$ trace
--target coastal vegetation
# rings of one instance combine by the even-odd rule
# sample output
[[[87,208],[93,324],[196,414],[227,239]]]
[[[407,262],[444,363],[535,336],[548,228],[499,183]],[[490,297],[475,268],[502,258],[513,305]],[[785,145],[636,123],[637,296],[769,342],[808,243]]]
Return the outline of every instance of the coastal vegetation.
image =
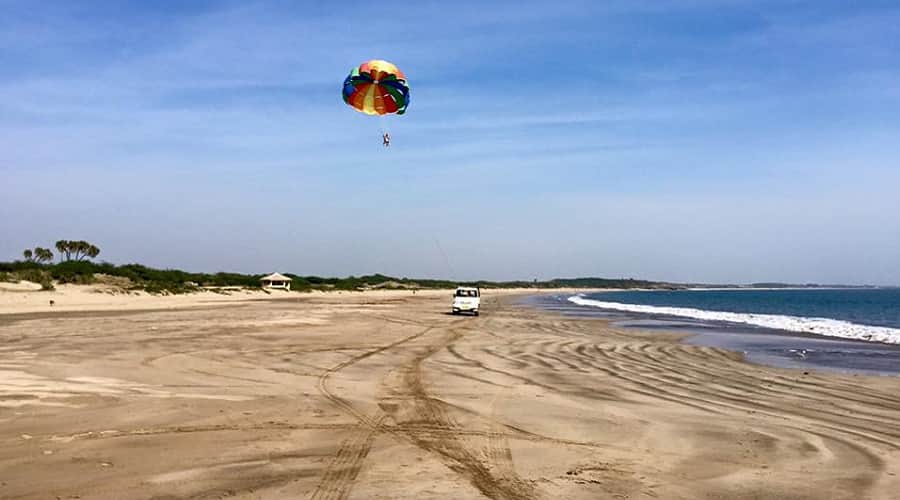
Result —
[[[60,240],[55,243],[56,248],[59,253],[61,260],[70,261],[82,261],[95,258],[99,255],[100,249],[96,246],[86,241],[82,240],[75,241],[73,240]],[[52,255],[49,256],[52,260]]]
[[[202,273],[173,269],[158,269],[135,263],[122,265],[73,258],[55,264],[34,259],[0,263],[0,281],[28,281],[41,284],[42,289],[52,290],[55,284],[111,284],[123,289],[168,294],[188,293],[202,290],[225,291],[232,289],[261,289],[260,279],[264,274],[247,274],[230,272]],[[299,292],[319,290],[351,291],[373,289],[446,289],[458,286],[476,286],[482,288],[550,288],[641,289],[675,290],[697,287],[746,288],[755,286],[685,284],[622,278],[601,278],[597,277],[523,281],[457,281],[441,279],[417,279],[379,274],[343,277],[325,277],[283,273],[292,279],[292,290]],[[819,285],[795,285],[776,283],[765,283],[770,288],[795,287],[815,287]]]
[[[33,249],[27,249],[23,251],[23,256],[27,262],[35,262],[43,264],[48,263],[53,260],[53,253],[48,249],[40,247],[36,247]]]
[[[12,262],[0,262],[0,279],[7,281],[27,280],[42,283],[52,280],[58,283],[90,284],[100,281],[109,281],[110,277],[123,278],[122,282],[129,289],[142,290],[154,293],[184,293],[206,288],[260,288],[260,278],[265,274],[217,273],[197,273],[174,269],[156,269],[139,264],[118,265],[85,261],[67,261],[56,264],[43,264],[32,261],[16,261]],[[460,282],[448,280],[398,278],[379,274],[339,278],[312,276],[284,273],[292,279],[292,289],[296,291],[327,290],[354,291],[374,288],[391,289],[428,289],[451,288],[460,285],[488,288],[554,288],[577,287],[600,288],[671,288],[676,285],[639,280],[591,278],[559,279],[547,281],[480,281]]]
[[[125,289],[146,291],[152,293],[184,293],[206,289],[241,288],[260,289],[260,278],[265,274],[249,274],[222,272],[214,273],[201,273],[172,269],[157,269],[139,264],[118,265],[106,262],[99,263],[88,260],[83,253],[71,252],[71,258],[65,256],[63,262],[53,263],[33,258],[11,262],[0,262],[0,281],[30,281],[41,284],[44,289],[52,289],[53,284],[75,284],[114,283]],[[542,281],[488,281],[484,280],[460,282],[450,280],[398,278],[380,274],[343,277],[324,277],[284,273],[292,279],[292,289],[296,291],[327,290],[351,291],[376,288],[387,289],[430,289],[451,288],[461,285],[485,288],[560,288],[573,287],[596,288],[674,288],[680,286],[667,283],[628,279],[583,278]]]
[[[87,284],[100,283],[113,285],[125,290],[138,290],[153,293],[177,294],[205,290],[221,291],[231,289],[261,289],[260,274],[248,274],[229,272],[201,273],[172,269],[158,269],[135,263],[120,265],[104,262],[93,262],[101,251],[95,244],[82,240],[59,240],[54,244],[60,261],[53,263],[54,254],[47,248],[37,247],[23,251],[23,260],[0,262],[0,281],[28,281],[40,284],[43,290],[52,290],[55,284]],[[317,290],[350,291],[372,289],[444,289],[459,286],[476,286],[482,288],[561,288],[628,289],[682,289],[694,287],[713,287],[734,288],[740,286],[732,285],[688,284],[620,278],[571,278],[524,281],[457,281],[441,279],[424,279],[400,278],[379,274],[338,278],[283,273],[292,279],[292,290],[302,292]],[[776,288],[798,286],[780,283],[763,283],[749,286]],[[799,286],[810,287],[818,286],[808,284]]]

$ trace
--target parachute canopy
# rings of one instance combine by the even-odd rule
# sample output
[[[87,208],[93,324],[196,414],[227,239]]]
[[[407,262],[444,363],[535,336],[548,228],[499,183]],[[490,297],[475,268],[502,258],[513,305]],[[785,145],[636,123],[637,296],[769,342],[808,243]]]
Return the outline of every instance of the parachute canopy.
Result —
[[[409,87],[404,74],[392,63],[382,60],[370,60],[353,69],[344,81],[343,90],[343,98],[346,103],[358,111],[369,115],[404,114],[409,103]]]

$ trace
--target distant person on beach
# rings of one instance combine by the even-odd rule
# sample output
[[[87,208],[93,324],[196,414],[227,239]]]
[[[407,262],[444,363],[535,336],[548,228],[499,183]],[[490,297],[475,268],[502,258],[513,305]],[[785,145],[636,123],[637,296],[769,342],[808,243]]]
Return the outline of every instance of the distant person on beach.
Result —
[[[390,137],[388,133],[386,132],[384,133],[383,134],[383,146],[385,147],[389,147],[390,145]]]

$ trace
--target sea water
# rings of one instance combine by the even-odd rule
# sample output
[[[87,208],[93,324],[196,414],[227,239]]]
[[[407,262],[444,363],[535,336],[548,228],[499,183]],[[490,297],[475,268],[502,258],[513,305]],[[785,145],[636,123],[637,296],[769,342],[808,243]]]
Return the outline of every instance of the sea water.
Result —
[[[882,374],[900,374],[900,288],[864,289],[810,289],[752,289],[653,291],[615,291],[535,298],[533,303],[567,314],[607,317],[621,326],[645,329],[660,329],[694,334],[687,342],[726,348],[743,352],[749,361],[781,366]]]
[[[720,290],[637,291],[606,292],[576,296],[568,299],[575,304],[613,310],[688,318],[707,321],[735,323],[773,329],[835,337],[900,344],[900,289],[826,289]]]

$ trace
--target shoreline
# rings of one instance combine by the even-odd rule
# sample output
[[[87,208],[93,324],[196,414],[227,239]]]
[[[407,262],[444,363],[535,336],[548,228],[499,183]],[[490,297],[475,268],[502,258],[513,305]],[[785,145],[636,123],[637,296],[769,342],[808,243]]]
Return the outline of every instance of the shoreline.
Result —
[[[851,315],[849,320],[846,316],[831,317],[814,313],[800,314],[778,311],[763,312],[746,310],[737,312],[722,308],[709,308],[692,304],[671,305],[634,302],[618,302],[615,297],[586,297],[581,294],[566,299],[581,306],[634,315],[645,315],[662,318],[678,318],[683,321],[692,321],[714,325],[744,325],[749,327],[803,334],[813,334],[828,338],[845,339],[857,339],[874,343],[900,345],[900,330],[892,322],[889,326],[859,322]],[[863,289],[856,289],[861,293]]]
[[[596,316],[608,320],[611,325],[637,331],[669,332],[676,335],[684,335],[683,342],[699,345],[722,348],[744,355],[750,363],[794,370],[814,370],[832,373],[842,373],[896,377],[900,375],[900,345],[857,338],[832,336],[722,321],[714,321],[652,313],[626,311],[579,305],[571,302],[561,293],[551,309],[560,314],[582,318]],[[545,310],[552,305],[535,299],[529,306]]]

